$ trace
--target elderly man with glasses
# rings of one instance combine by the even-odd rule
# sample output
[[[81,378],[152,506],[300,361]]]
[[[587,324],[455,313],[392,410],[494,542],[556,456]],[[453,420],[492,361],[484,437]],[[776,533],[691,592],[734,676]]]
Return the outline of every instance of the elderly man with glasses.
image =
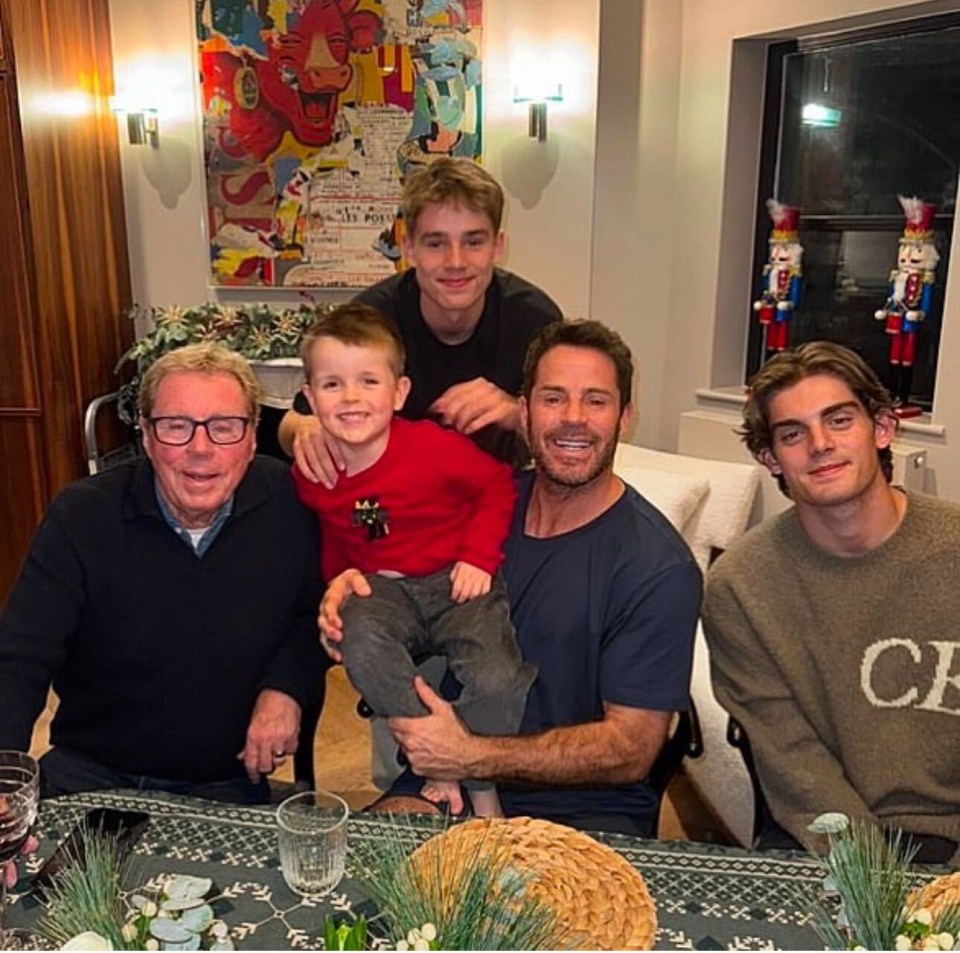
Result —
[[[145,373],[140,398],[145,459],[72,484],[56,497],[43,520],[0,621],[0,748],[26,749],[51,683],[61,700],[51,728],[52,750],[41,759],[43,796],[114,787],[138,787],[241,802],[263,801],[269,796],[264,776],[297,747],[301,707],[314,701],[324,664],[316,637],[317,576],[315,519],[298,504],[286,465],[254,454],[259,387],[245,360],[216,344],[184,347],[161,358]]]

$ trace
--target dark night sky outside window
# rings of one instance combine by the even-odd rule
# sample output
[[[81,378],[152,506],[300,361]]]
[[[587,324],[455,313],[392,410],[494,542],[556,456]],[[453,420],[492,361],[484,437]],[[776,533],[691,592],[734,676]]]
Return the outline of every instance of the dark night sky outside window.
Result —
[[[771,226],[763,203],[768,196],[801,208],[799,236],[804,249],[802,296],[791,322],[790,344],[825,338],[845,344],[859,352],[886,382],[888,375],[889,338],[873,315],[887,297],[889,272],[895,268],[904,218],[896,195],[917,196],[936,206],[934,241],[940,255],[931,313],[919,328],[911,399],[929,411],[932,405],[960,159],[960,19],[956,16],[899,28],[899,33],[861,34],[819,43],[783,44],[770,50],[752,299],[756,299]],[[751,315],[747,377],[757,369],[762,359],[762,337],[757,319]],[[814,125],[801,121],[804,104],[823,105],[836,125]]]

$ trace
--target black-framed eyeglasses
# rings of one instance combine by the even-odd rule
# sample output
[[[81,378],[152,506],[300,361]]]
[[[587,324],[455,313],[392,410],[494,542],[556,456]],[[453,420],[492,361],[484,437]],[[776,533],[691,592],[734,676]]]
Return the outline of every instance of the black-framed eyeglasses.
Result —
[[[166,445],[181,446],[189,444],[193,440],[197,427],[203,427],[210,442],[219,445],[230,445],[238,443],[243,439],[250,421],[248,417],[230,416],[216,416],[201,420],[178,416],[149,417],[148,421],[158,442]]]

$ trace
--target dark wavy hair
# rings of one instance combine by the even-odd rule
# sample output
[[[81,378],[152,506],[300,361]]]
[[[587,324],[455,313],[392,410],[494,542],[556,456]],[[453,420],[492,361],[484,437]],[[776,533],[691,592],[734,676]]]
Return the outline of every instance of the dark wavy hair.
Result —
[[[849,387],[872,421],[876,422],[882,416],[892,416],[893,404],[891,396],[874,372],[856,352],[834,342],[814,341],[776,354],[761,367],[750,381],[742,426],[737,432],[755,458],[760,460],[764,451],[772,450],[772,433],[769,420],[769,403],[776,394],[808,377],[826,374],[839,379]],[[881,471],[888,482],[892,479],[892,453],[889,446],[877,450]],[[782,475],[777,475],[778,484],[783,494],[790,495]]]

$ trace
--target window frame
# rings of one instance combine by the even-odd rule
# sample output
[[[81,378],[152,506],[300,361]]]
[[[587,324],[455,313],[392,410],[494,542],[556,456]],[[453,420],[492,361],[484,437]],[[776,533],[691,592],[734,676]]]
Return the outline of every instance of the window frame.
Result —
[[[771,228],[765,201],[772,196],[791,205],[791,197],[776,195],[775,187],[778,177],[781,123],[785,108],[785,70],[789,55],[797,53],[813,54],[865,41],[874,41],[931,32],[945,28],[960,28],[960,11],[945,14],[899,21],[837,33],[772,42],[767,45],[754,224],[754,240],[750,281],[750,302],[755,299],[769,251],[768,242]],[[853,215],[835,214],[807,214],[801,209],[800,238],[803,243],[805,232],[842,232],[851,230],[902,233],[904,226],[903,214]],[[938,211],[934,218],[934,228],[945,233],[945,241],[937,246],[942,256],[937,271],[937,292],[941,307],[937,315],[936,350],[929,399],[918,401],[925,412],[932,412],[938,378],[944,301],[957,208],[947,212]],[[748,381],[763,363],[763,329],[751,309],[744,360],[744,381]],[[890,271],[896,268],[895,257],[890,263]],[[801,294],[800,310],[804,302]]]

